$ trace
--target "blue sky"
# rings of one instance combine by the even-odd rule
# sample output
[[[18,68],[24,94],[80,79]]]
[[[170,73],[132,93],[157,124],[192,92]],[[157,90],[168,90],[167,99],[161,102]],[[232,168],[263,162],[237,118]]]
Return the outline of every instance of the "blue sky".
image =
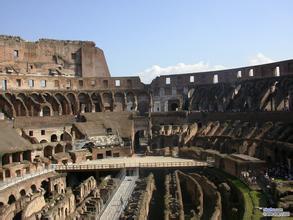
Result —
[[[28,0],[24,1],[18,0],[1,0],[0,26],[1,34],[18,35],[27,40],[35,40],[42,38],[89,40],[95,41],[97,46],[104,50],[110,70],[113,76],[138,74],[147,80],[151,77],[161,74],[208,70],[234,67],[293,58],[293,24],[293,0],[247,0],[243,1],[227,0],[141,0],[85,0],[81,1],[57,0]]]

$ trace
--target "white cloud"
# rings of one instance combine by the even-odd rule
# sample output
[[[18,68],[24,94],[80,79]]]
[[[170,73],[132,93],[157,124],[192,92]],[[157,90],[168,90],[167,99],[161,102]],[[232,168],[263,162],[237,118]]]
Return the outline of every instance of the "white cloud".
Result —
[[[175,74],[191,73],[207,71],[212,71],[225,69],[226,67],[222,65],[210,65],[209,63],[202,61],[200,61],[200,62],[192,64],[179,63],[177,64],[172,66],[162,67],[158,65],[153,65],[153,66],[133,75],[138,76],[140,77],[141,81],[145,83],[149,83],[158,76],[164,75]],[[261,53],[257,53],[256,55],[251,57],[248,61],[248,65],[256,65],[273,62],[275,61]]]
[[[135,74],[133,75],[139,76],[144,83],[150,83],[155,77],[163,75],[174,74],[190,73],[197,72],[208,71],[224,69],[225,67],[221,65],[217,65],[211,66],[207,63],[202,61],[194,64],[189,64],[179,63],[173,66],[161,67],[158,65],[154,65],[151,67],[146,69],[141,72]]]
[[[274,60],[268,57],[261,53],[257,53],[253,58],[252,56],[250,60],[249,61],[249,65],[256,65],[268,63],[274,62]]]

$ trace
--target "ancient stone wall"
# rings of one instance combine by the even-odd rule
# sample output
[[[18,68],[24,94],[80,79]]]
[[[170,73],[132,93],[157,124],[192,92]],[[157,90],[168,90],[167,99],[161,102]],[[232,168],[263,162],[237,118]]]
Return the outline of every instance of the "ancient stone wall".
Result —
[[[38,74],[46,76],[51,75],[76,76],[89,77],[109,77],[110,75],[104,55],[102,50],[95,47],[95,42],[83,41],[53,40],[47,39],[41,39],[35,42],[29,42],[18,37],[2,36],[0,38],[0,73],[27,75],[34,74]]]
[[[187,174],[184,174],[184,173],[180,171],[176,171],[176,172],[178,176],[181,188],[181,193],[183,194],[185,193],[185,196],[183,196],[183,202],[183,206],[188,205],[192,205],[193,214],[191,214],[191,218],[197,219],[201,218],[204,211],[203,206],[203,200],[204,196],[202,188],[203,186],[198,181]],[[184,201],[184,198],[185,200],[188,196],[191,202],[191,203],[188,201]],[[188,214],[190,213],[184,213],[186,214],[184,215]],[[182,190],[185,191],[185,192],[182,192]]]

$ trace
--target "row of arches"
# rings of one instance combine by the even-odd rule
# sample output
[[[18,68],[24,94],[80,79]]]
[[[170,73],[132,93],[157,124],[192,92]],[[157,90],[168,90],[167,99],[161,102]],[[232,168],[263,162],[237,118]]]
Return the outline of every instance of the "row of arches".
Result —
[[[1,200],[0,204],[0,208],[4,206],[6,204],[10,205],[16,202],[17,200],[25,197],[29,194],[33,194],[39,191],[36,185],[34,184],[33,184],[28,188],[23,188],[20,190],[19,190],[18,194],[12,193],[11,193],[7,199],[6,203],[5,200]],[[43,186],[43,182],[44,182],[43,180],[42,184]]]
[[[59,139],[58,140],[58,135],[56,134],[52,134],[52,135],[47,138],[49,139],[44,139],[40,140],[40,143],[56,142],[61,141],[72,141],[72,135],[65,131],[60,135]]]
[[[149,111],[150,96],[145,92],[140,92],[136,94],[132,91],[124,92],[116,92],[106,91],[101,93],[97,92],[82,92],[76,93],[72,92],[62,93],[51,93],[47,92],[41,93],[16,93],[16,94],[7,92],[0,95],[0,110],[10,117],[21,116],[43,116],[66,115],[88,112],[117,111],[139,111],[143,113]]]
[[[293,78],[283,77],[285,78],[271,79],[264,79],[252,81],[244,81],[236,85],[226,84],[218,84],[206,86],[206,85],[194,87],[193,89],[190,99],[190,110],[201,111],[231,111],[235,112],[244,111],[291,111],[293,108]]]
[[[65,145],[57,144],[56,146],[48,145],[44,147],[44,157],[50,158],[51,157],[55,154],[57,153],[68,152],[72,150],[73,149],[71,144],[69,143],[68,143]]]

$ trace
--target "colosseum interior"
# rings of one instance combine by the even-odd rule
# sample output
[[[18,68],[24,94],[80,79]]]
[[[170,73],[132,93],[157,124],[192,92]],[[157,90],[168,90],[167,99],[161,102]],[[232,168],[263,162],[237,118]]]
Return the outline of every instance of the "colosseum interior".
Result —
[[[0,107],[0,219],[55,220],[68,219],[150,220],[219,219],[267,219],[262,215],[265,207],[280,208],[289,215],[293,213],[293,59],[256,66],[243,67],[218,71],[159,76],[149,84],[142,83],[139,77],[111,77],[103,51],[90,41],[73,41],[42,39],[31,43],[18,37],[0,35],[0,78],[1,82]]]

